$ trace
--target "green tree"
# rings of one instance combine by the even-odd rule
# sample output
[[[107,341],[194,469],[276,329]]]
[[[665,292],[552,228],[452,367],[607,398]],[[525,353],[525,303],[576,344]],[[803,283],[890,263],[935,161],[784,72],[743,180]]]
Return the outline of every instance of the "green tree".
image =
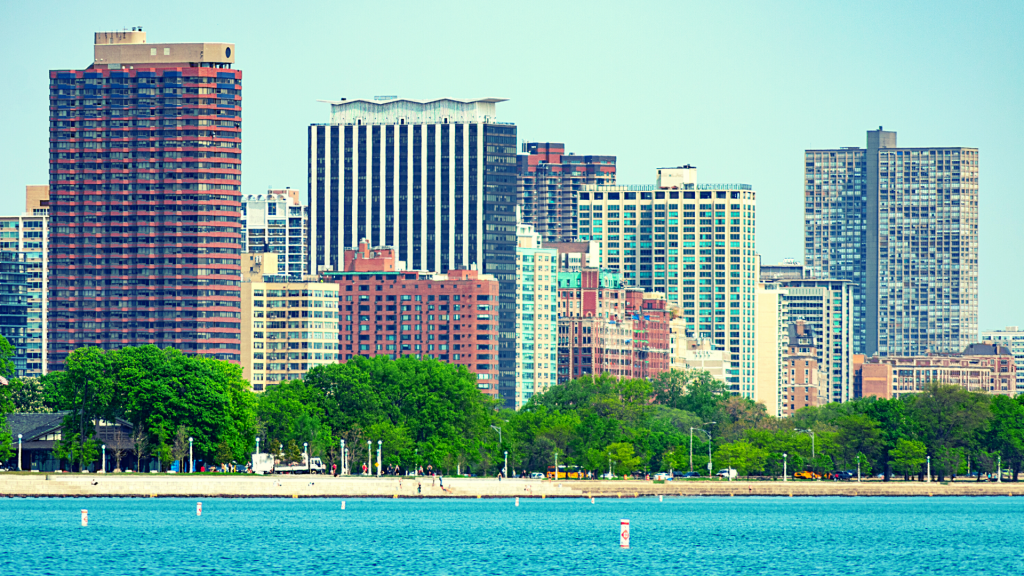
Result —
[[[13,412],[18,413],[52,413],[53,409],[46,403],[45,387],[40,379],[32,377],[11,380],[11,384],[13,407]]]
[[[303,453],[296,441],[293,439],[289,439],[285,445],[284,454],[284,459],[290,464],[298,463],[302,461]]]
[[[655,402],[692,413],[703,421],[714,420],[720,404],[730,398],[728,386],[712,377],[707,371],[671,371],[660,376],[655,382]]]
[[[765,468],[769,452],[745,440],[724,444],[714,451],[713,460],[723,467],[735,469],[739,475],[746,476],[753,472],[762,472]]]
[[[898,439],[896,446],[891,452],[891,456],[893,460],[893,466],[898,473],[902,474],[906,477],[920,472],[922,466],[926,460],[927,450],[924,443],[916,440]]]
[[[93,455],[87,445],[96,434],[96,426],[99,419],[113,420],[112,403],[115,397],[113,371],[110,361],[101,349],[94,347],[76,349],[65,361],[65,371],[52,373],[44,377],[44,384],[47,388],[47,394],[58,409],[67,411],[62,427],[63,433],[58,453],[72,456],[72,460],[83,466],[89,462],[82,459]],[[71,447],[71,443],[78,443],[77,448]]]
[[[932,454],[932,472],[938,476],[939,481],[959,469],[963,456],[963,451],[979,445],[982,432],[988,427],[991,411],[989,407],[990,397],[982,394],[973,394],[959,386],[933,383],[926,386],[923,392],[914,396],[909,410],[920,436]]]
[[[634,454],[634,448],[632,444],[625,442],[617,442],[607,446],[605,452],[611,457],[613,469],[617,475],[621,475],[628,474],[636,470],[642,460]]]
[[[1008,466],[1012,469],[1013,480],[1016,481],[1024,460],[1024,396],[1018,396],[1014,398],[999,395],[992,398],[991,403],[992,417],[990,421],[990,427],[986,434],[986,446],[1002,455],[1004,466]]]

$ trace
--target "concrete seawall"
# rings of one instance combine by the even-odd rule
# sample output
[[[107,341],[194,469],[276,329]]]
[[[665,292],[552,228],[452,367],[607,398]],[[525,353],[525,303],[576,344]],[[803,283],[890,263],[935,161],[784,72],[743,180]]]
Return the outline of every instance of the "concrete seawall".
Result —
[[[971,482],[935,483],[892,481],[841,482],[819,481],[671,481],[661,484],[645,481],[559,481],[508,479],[501,481],[491,478],[446,478],[442,489],[439,479],[430,477],[413,479],[312,476],[259,476],[63,474],[0,474],[0,497],[208,497],[261,498],[355,498],[365,497],[432,498],[629,498],[659,496],[691,497],[706,496],[732,497],[755,496],[800,497],[844,496],[849,497],[890,496],[894,497],[965,496],[1024,496],[1024,483]]]

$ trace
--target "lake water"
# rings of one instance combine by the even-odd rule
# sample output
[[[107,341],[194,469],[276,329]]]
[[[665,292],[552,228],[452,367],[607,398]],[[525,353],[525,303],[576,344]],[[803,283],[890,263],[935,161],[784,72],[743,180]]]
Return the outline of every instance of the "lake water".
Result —
[[[1024,498],[745,498],[655,498],[625,499],[521,500],[518,509],[511,500],[463,500],[351,499],[343,512],[340,499],[257,500],[203,499],[203,516],[196,518],[194,499],[0,499],[0,575],[58,575],[193,574],[207,570],[225,574],[470,574],[724,574],[1024,574]],[[631,549],[619,549],[619,519],[631,520]],[[89,527],[80,527],[80,509],[89,509]]]

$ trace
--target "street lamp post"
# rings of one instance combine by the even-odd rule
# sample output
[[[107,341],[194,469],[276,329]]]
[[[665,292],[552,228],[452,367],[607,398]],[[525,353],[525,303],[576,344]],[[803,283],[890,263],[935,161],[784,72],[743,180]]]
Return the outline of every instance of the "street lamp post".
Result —
[[[858,452],[857,457],[857,471],[858,477],[857,481],[861,483],[861,468],[860,459],[860,455]]]
[[[382,453],[381,455],[382,447],[382,440],[378,440],[377,463],[377,477],[380,477],[382,470]]]
[[[189,437],[189,455],[190,461],[189,472],[190,474],[194,472],[193,444],[194,437]],[[258,445],[258,437],[257,439],[257,447]],[[257,452],[258,454],[258,447]]]
[[[693,456],[693,434],[692,434],[694,430],[700,428],[690,427],[690,452],[689,471],[693,472],[692,460]],[[710,422],[706,422],[701,425],[716,424],[716,422],[712,421]]]
[[[609,453],[609,479],[613,478],[612,477],[612,460]]]
[[[368,440],[367,445],[368,443],[368,452],[367,456],[368,460],[367,465],[367,474],[372,476],[372,441]]]
[[[557,449],[554,451],[555,471],[555,475],[554,480],[558,480],[558,469],[557,458],[558,454]]]
[[[504,453],[504,461],[503,476],[507,478],[507,461],[508,453],[506,450]]]
[[[494,430],[498,432],[499,436],[499,445],[503,444],[502,439],[502,432],[501,427],[496,427],[498,426],[491,425],[490,427]]]
[[[101,447],[102,451],[101,462],[101,473],[105,473],[105,445],[104,443]]]
[[[930,455],[928,455],[927,457],[926,455],[927,467],[927,477],[926,482],[930,483],[931,482],[930,463]]]
[[[22,440],[23,436],[19,432],[18,437],[18,470],[21,471],[23,470],[22,465]]]
[[[815,434],[813,430],[807,429],[799,429],[796,431],[806,433],[810,435],[812,440],[812,462],[816,461],[815,440]]]
[[[260,452],[260,437],[256,437],[255,439],[256,445],[256,454],[259,454]]]
[[[997,458],[997,483],[1001,483],[1002,474],[1001,467],[1001,456],[1000,454]]]
[[[311,472],[310,471],[310,459],[308,453],[308,442],[304,442],[303,446],[304,448],[304,457],[307,464],[307,473]]]
[[[339,465],[341,475],[345,475],[345,443],[344,439],[341,439],[340,442],[339,454],[340,466]]]
[[[783,453],[784,463],[783,480],[784,482],[788,481],[788,473],[787,469],[788,459],[788,455],[787,453]]]

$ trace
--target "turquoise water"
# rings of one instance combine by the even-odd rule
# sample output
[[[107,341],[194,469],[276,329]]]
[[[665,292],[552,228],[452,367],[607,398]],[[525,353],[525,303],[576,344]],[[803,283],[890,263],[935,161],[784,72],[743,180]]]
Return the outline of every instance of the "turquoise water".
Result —
[[[0,499],[0,575],[56,575],[193,574],[208,570],[226,574],[461,574],[646,574],[670,570],[672,574],[1024,574],[1024,498],[746,498],[647,498],[623,500],[522,500],[517,509],[511,500],[427,500],[351,499],[342,511],[340,499],[259,500],[203,499],[203,515],[197,519],[193,499]],[[619,520],[631,520],[631,550],[619,549]],[[80,509],[89,509],[89,527],[80,527]]]

